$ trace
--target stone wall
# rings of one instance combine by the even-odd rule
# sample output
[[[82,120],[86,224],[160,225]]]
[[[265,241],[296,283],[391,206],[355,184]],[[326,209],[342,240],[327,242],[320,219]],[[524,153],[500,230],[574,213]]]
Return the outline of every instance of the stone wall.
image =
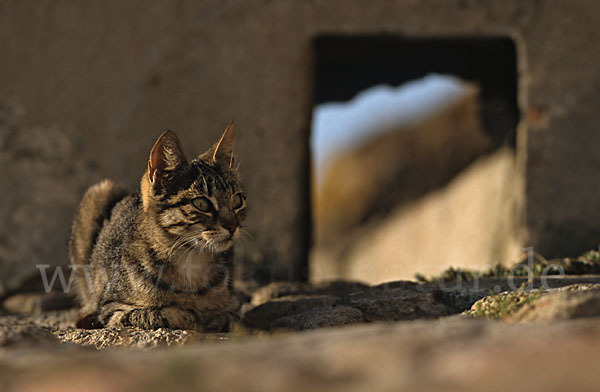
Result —
[[[239,128],[238,151],[252,209],[247,225],[253,234],[250,255],[264,278],[302,278],[307,275],[306,262],[310,239],[308,136],[312,103],[311,41],[321,34],[400,34],[409,36],[506,35],[515,38],[519,51],[521,108],[524,116],[517,139],[518,158],[526,186],[523,225],[528,233],[521,243],[534,246],[546,256],[577,252],[598,245],[600,222],[594,214],[600,201],[600,187],[594,181],[600,165],[598,122],[600,34],[596,18],[600,11],[600,3],[586,0],[491,1],[467,0],[386,0],[373,4],[359,0],[267,1],[105,1],[99,2],[7,0],[0,3],[0,96],[24,108],[28,122],[52,139],[64,138],[66,149],[51,158],[67,170],[44,174],[43,170],[3,170],[1,201],[3,221],[1,239],[9,233],[28,231],[15,243],[0,242],[7,249],[31,248],[31,252],[13,253],[3,250],[1,264],[19,265],[12,277],[35,272],[36,253],[53,265],[66,262],[65,227],[84,188],[104,177],[119,179],[135,189],[153,140],[167,127],[178,132],[189,154],[200,152],[211,144],[230,120],[235,119]],[[21,205],[31,205],[28,198],[43,198],[45,208],[24,208],[18,224],[14,222]],[[2,164],[13,166],[13,149],[2,152]],[[37,152],[22,158],[34,162],[41,157]],[[88,175],[74,176],[69,170],[80,171],[90,170]]]

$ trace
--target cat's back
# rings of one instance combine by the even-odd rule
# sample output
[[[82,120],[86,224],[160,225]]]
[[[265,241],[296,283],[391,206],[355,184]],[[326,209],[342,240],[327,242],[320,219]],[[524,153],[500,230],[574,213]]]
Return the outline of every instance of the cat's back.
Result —
[[[93,247],[90,262],[95,263],[102,264],[108,267],[120,263],[121,257],[125,250],[135,238],[139,224],[139,216],[141,208],[141,198],[139,193],[134,193],[126,196],[117,203],[112,208],[110,216],[105,220],[97,239]]]

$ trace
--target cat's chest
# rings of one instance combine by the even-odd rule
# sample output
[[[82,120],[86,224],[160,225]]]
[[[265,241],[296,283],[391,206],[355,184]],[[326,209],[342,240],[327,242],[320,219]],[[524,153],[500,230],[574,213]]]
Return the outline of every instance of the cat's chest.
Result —
[[[194,288],[203,287],[210,279],[214,263],[213,257],[210,253],[198,252],[187,252],[176,256],[172,261],[174,265],[172,277],[175,280],[175,284],[181,287],[187,287]]]

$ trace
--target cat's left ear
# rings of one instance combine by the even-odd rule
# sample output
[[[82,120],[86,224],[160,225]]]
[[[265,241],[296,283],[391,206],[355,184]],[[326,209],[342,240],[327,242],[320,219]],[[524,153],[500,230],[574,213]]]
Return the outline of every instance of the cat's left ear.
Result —
[[[218,143],[213,146],[211,150],[211,156],[212,162],[221,164],[230,168],[233,168],[234,161],[233,156],[233,152],[235,141],[235,123],[232,121],[227,127],[224,132]]]
[[[157,185],[164,186],[180,171],[188,164],[182,148],[181,143],[175,133],[169,130],[165,130],[155,143],[151,151],[148,163],[148,169],[147,173],[149,182],[154,186]]]

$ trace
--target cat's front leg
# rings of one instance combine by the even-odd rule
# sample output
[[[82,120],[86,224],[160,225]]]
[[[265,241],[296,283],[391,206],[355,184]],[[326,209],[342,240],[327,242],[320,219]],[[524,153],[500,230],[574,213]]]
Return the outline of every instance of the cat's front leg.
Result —
[[[174,307],[167,307],[162,309],[162,313],[165,318],[169,324],[169,328],[178,329],[195,329],[197,324],[198,319],[196,314],[190,310],[186,310]]]

